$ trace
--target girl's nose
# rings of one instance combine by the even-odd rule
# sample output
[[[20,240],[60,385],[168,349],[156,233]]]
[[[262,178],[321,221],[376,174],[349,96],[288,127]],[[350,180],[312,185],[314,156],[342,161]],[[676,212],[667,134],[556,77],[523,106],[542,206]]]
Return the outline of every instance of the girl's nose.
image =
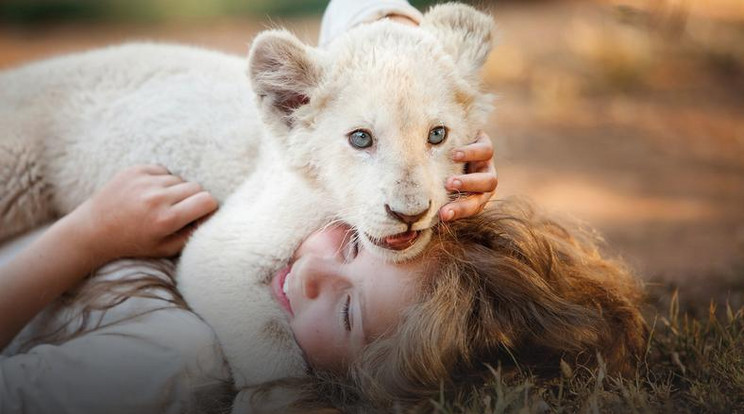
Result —
[[[316,299],[324,293],[334,291],[343,287],[348,283],[345,277],[339,273],[338,265],[329,260],[319,260],[313,260],[311,265],[307,267],[306,271],[303,276],[302,285],[304,295],[310,299]]]

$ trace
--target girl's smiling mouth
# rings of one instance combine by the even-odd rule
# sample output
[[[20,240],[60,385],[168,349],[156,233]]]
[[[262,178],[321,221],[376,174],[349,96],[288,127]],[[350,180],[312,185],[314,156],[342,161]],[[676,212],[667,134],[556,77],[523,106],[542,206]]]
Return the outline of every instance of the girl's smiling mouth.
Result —
[[[271,288],[273,294],[283,309],[293,316],[294,315],[287,293],[289,285],[288,277],[290,274],[292,268],[291,264],[277,271],[277,272],[272,279]]]

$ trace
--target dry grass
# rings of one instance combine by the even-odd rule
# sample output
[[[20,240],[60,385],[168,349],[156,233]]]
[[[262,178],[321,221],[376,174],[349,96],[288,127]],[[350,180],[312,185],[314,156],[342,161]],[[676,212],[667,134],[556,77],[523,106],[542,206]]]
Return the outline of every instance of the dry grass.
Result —
[[[466,396],[458,402],[446,401],[432,401],[436,413],[658,413],[744,413],[744,306],[736,309],[725,303],[719,305],[713,302],[706,306],[691,303],[681,304],[679,294],[675,291],[662,297],[660,302],[667,302],[668,308],[650,317],[649,322],[651,329],[647,350],[633,378],[608,377],[603,366],[591,370],[583,367],[572,367],[561,360],[562,377],[555,379],[540,379],[525,373],[506,375],[499,367],[492,370],[494,378],[489,385]]]

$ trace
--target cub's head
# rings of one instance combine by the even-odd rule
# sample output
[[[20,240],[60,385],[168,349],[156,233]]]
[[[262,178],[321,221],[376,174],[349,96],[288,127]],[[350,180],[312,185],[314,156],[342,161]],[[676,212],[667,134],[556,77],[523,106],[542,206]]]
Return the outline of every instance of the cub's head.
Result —
[[[464,5],[448,4],[434,8],[426,14],[420,28],[384,21],[359,26],[336,40],[325,50],[309,47],[285,31],[266,31],[255,40],[249,58],[249,71],[264,122],[277,138],[290,164],[318,183],[338,204],[338,218],[354,226],[366,247],[394,260],[403,260],[421,252],[431,236],[430,228],[437,222],[439,209],[451,199],[445,188],[446,177],[463,172],[463,164],[452,161],[451,149],[472,142],[491,109],[489,96],[481,92],[478,74],[491,49],[493,24],[490,17]]]

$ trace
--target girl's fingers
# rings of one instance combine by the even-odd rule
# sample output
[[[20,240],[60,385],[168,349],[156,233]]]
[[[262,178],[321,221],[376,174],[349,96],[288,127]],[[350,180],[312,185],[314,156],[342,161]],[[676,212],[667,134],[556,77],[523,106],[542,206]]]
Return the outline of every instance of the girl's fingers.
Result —
[[[147,178],[152,185],[164,188],[173,186],[184,182],[183,179],[177,176],[169,174],[162,174],[164,175],[159,175],[147,177]]]
[[[157,256],[175,256],[182,250],[195,228],[189,225],[167,237],[156,247],[155,252]]]
[[[148,165],[140,165],[133,168],[138,172],[144,173],[152,175],[161,175],[170,174],[168,169],[161,165],[153,164]]]
[[[156,257],[173,256],[181,252],[189,238],[199,226],[211,216],[211,213],[191,222],[190,222],[185,226],[181,228],[177,231],[165,237],[154,250]]]
[[[170,186],[163,190],[166,194],[166,199],[169,200],[171,204],[176,204],[204,190],[198,183],[194,182],[181,182],[174,185]]]
[[[489,193],[495,191],[498,185],[498,181],[497,176],[493,173],[486,172],[482,173],[473,173],[452,177],[447,180],[446,189],[450,191],[456,191],[474,193]]]
[[[493,156],[493,146],[491,140],[485,134],[480,133],[476,141],[463,147],[457,148],[453,151],[453,160],[460,162],[490,161]]]
[[[212,212],[217,209],[218,205],[217,201],[207,191],[201,191],[177,203],[171,207],[179,225],[175,228],[179,229],[196,220]]]
[[[453,158],[455,161],[462,162],[487,161],[491,159],[493,155],[493,148],[490,142],[476,142],[463,147],[458,148],[454,150]]]
[[[452,221],[464,217],[468,217],[476,214],[483,209],[490,198],[490,194],[474,194],[469,196],[461,198],[447,204],[440,209],[440,219],[443,221]]]
[[[482,161],[467,163],[465,172],[466,174],[475,173],[488,173],[496,175],[496,171],[495,166],[492,160],[487,161]]]

